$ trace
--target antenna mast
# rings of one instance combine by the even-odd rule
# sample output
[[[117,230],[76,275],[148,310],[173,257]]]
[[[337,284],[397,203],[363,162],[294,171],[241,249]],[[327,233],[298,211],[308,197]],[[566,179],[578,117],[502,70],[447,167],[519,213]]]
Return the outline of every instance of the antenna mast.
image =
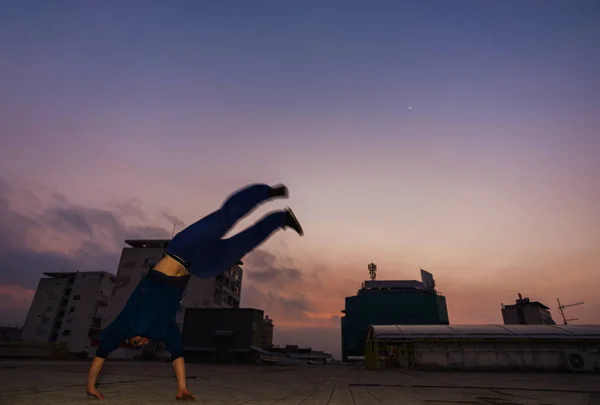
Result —
[[[369,263],[368,267],[370,278],[372,281],[376,279],[377,266],[373,263]]]
[[[165,252],[165,248],[164,245],[161,249],[161,252],[159,260],[164,256]],[[172,240],[175,234],[175,232],[176,224],[173,224],[172,234],[170,240]]]
[[[560,298],[557,298],[558,306],[559,311],[563,319],[564,325],[568,325],[568,322],[571,321],[579,320],[579,318],[573,318],[567,319],[564,313],[564,309],[575,306],[582,305],[584,304],[584,301],[566,305],[562,305],[559,299]]]

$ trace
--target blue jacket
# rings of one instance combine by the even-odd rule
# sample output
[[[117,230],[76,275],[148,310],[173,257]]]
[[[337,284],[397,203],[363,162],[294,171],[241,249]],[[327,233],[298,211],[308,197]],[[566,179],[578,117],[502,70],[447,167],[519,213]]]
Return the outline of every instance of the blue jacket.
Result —
[[[146,276],[140,282],[128,300],[124,308],[115,320],[105,329],[101,333],[99,337],[100,342],[95,356],[106,359],[121,343],[125,339],[139,336],[158,341],[164,341],[172,360],[182,357],[181,334],[179,328],[175,322],[176,314],[179,309],[183,294],[191,276],[171,277],[152,269]]]

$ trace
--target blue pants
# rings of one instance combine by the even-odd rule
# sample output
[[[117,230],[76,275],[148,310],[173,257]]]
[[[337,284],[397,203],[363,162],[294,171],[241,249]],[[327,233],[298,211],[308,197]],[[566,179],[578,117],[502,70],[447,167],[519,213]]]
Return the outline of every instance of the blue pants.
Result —
[[[186,262],[191,273],[201,278],[209,278],[220,274],[229,269],[239,262],[242,257],[260,245],[274,232],[284,226],[287,214],[285,211],[275,211],[267,215],[250,227],[234,236],[227,239],[221,239],[240,219],[247,215],[260,204],[272,198],[270,193],[272,188],[265,184],[255,184],[246,187],[232,194],[223,204],[221,208],[196,222],[175,235],[167,248],[167,253],[174,255]]]

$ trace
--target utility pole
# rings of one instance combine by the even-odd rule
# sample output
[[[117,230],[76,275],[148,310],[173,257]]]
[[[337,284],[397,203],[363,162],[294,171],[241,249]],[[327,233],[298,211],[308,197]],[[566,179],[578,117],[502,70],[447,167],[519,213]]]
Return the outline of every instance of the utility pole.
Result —
[[[559,298],[557,298],[558,306],[559,311],[563,319],[564,325],[568,325],[568,322],[577,320],[580,318],[575,318],[567,319],[564,313],[564,309],[571,307],[580,305],[584,304],[584,301],[566,305],[562,305],[560,302]]]

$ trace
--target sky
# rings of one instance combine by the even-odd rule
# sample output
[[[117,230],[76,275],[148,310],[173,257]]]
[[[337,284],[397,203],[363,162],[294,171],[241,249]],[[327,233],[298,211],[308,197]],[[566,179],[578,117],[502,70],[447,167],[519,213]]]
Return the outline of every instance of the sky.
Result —
[[[233,230],[243,229],[269,210],[291,205],[306,231],[304,237],[281,231],[246,258],[241,305],[262,308],[275,322],[275,343],[308,345],[340,354],[340,317],[345,297],[353,295],[368,276],[367,263],[378,264],[378,279],[418,279],[420,266],[434,274],[438,288],[447,298],[451,324],[502,323],[500,305],[514,302],[518,292],[549,305],[557,320],[556,297],[564,303],[586,302],[566,313],[583,323],[600,323],[600,180],[600,4],[596,1],[345,1],[59,1],[49,2],[8,0],[0,3],[0,253],[0,324],[22,324],[42,272],[104,270],[115,273],[124,238],[169,237],[174,224],[180,230],[217,207],[230,192],[248,183],[287,184],[291,199],[267,204]]]

